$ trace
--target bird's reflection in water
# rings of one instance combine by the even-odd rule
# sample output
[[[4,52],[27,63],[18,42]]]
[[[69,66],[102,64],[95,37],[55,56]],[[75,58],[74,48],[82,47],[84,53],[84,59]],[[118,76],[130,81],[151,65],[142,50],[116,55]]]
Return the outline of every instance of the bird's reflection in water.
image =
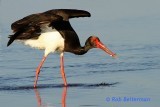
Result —
[[[43,105],[43,101],[42,100],[39,92],[37,88],[34,89],[37,102],[38,107],[50,107],[52,106]],[[62,107],[66,107],[66,101],[67,91],[67,87],[63,87],[61,101]]]
[[[34,89],[35,93],[38,106],[39,107],[42,105],[40,94],[37,88]]]

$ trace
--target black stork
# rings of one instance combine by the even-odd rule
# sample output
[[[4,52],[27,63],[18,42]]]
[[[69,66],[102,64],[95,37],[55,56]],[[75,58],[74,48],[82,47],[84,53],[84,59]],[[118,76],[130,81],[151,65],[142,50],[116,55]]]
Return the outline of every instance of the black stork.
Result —
[[[46,59],[49,54],[54,52],[57,51],[60,53],[60,65],[61,63],[60,69],[62,77],[64,84],[64,86],[67,86],[67,83],[64,70],[64,60],[63,56],[64,52],[69,52],[73,53],[77,55],[82,55],[86,53],[89,49],[96,48],[100,48],[111,56],[116,58],[116,54],[111,51],[100,41],[98,37],[94,36],[90,36],[86,41],[84,46],[81,46],[80,43],[78,36],[70,24],[69,20],[70,18],[83,17],[89,17],[91,16],[89,12],[83,10],[69,9],[54,9],[42,13],[32,14],[21,19],[15,22],[11,25],[11,29],[12,29],[14,34],[9,36],[9,40],[7,46],[8,46],[15,40],[16,40],[20,41],[26,45],[28,45],[31,47],[44,50],[44,55],[39,65],[36,70],[36,75],[34,83],[34,87],[38,86],[37,85],[38,78],[40,71],[41,68]]]

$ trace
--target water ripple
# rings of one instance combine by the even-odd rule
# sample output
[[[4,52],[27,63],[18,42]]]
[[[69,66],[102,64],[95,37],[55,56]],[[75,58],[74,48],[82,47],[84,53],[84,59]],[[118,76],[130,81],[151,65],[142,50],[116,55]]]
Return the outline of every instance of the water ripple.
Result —
[[[68,86],[68,88],[71,87],[76,87],[89,88],[104,87],[109,87],[113,86],[117,84],[119,84],[119,82],[115,82],[113,83],[103,83],[91,84],[93,83],[89,84],[79,83],[68,84],[67,88]],[[34,89],[33,85],[29,85],[27,86],[2,86],[0,87],[0,91],[11,91],[26,90],[30,90]],[[40,84],[39,86],[38,84],[38,89],[39,89],[42,88],[40,89],[47,88],[61,88],[65,86],[62,84]]]

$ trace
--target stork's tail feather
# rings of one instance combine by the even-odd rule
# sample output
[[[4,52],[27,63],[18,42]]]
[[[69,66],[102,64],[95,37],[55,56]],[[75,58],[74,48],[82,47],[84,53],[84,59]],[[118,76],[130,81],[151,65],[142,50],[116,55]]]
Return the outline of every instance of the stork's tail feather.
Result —
[[[15,39],[17,37],[14,33],[14,35],[10,35],[8,36],[9,40],[7,44],[7,48],[11,43],[12,45],[12,43]]]

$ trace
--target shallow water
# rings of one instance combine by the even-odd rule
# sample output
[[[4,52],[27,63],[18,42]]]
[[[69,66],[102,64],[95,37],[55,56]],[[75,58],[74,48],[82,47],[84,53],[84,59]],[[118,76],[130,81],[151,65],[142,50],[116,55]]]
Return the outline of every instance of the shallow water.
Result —
[[[47,59],[41,71],[38,83],[38,88],[34,90],[33,86],[35,71],[43,55],[43,51],[35,50],[16,42],[14,42],[11,46],[7,47],[6,46],[8,40],[7,36],[11,33],[10,24],[24,15],[23,11],[28,10],[25,15],[30,13],[50,9],[54,6],[50,4],[44,4],[48,2],[31,3],[31,10],[24,6],[24,1],[19,0],[20,4],[25,7],[18,13],[14,10],[20,10],[16,8],[17,5],[15,1],[12,6],[8,5],[6,1],[2,1],[1,8],[6,10],[6,6],[10,7],[7,13],[14,13],[18,16],[7,17],[8,14],[3,13],[4,17],[0,17],[1,20],[7,19],[2,23],[0,19],[0,106],[5,107],[122,107],[159,107],[160,86],[159,82],[160,68],[160,42],[159,44],[160,38],[159,28],[160,22],[160,16],[152,13],[152,11],[147,11],[148,14],[144,13],[139,14],[139,10],[144,10],[137,6],[136,5],[137,11],[127,5],[128,11],[123,10],[123,6],[126,2],[121,4],[118,9],[115,8],[119,5],[112,5],[112,1],[108,2],[106,0],[102,0],[104,3],[97,2],[91,6],[89,1],[80,6],[80,3],[85,1],[77,1],[70,4],[67,2],[61,2],[66,8],[82,8],[90,11],[93,16],[89,19],[75,19],[71,21],[73,26],[79,35],[88,35],[95,34],[99,36],[103,43],[107,45],[112,51],[118,53],[118,58],[114,59],[98,49],[93,49],[83,56],[79,56],[69,53],[65,53],[64,59],[65,63],[65,70],[69,87],[63,87],[63,82],[60,73],[60,67],[59,54],[50,54]],[[82,44],[84,44],[86,39],[89,36],[79,36]],[[42,7],[35,8],[34,4],[45,5]],[[62,8],[57,5],[53,8]],[[102,13],[105,8],[106,14]],[[110,12],[110,7],[114,12]],[[28,0],[26,3],[33,2]],[[132,13],[128,10],[134,10]],[[141,4],[139,0],[137,4]],[[141,6],[145,6],[143,2]],[[122,14],[118,16],[120,12]],[[13,12],[12,8],[14,7]]]
[[[70,107],[83,107],[88,106],[95,107],[118,106],[131,106],[149,107],[154,105],[155,107],[159,105],[159,94],[160,86],[158,82],[160,81],[159,75],[160,75],[159,68],[160,70],[160,58],[158,57],[160,52],[160,44],[156,43],[152,44],[112,44],[111,49],[113,48],[120,57],[116,59],[111,58],[103,52],[99,51],[98,49],[94,49],[89,52],[85,55],[81,56],[76,56],[72,54],[66,53],[65,56],[65,69],[67,78],[69,85],[67,89],[63,87],[61,76],[59,72],[59,54],[50,55],[42,68],[38,83],[38,89],[33,89],[33,84],[35,69],[41,59],[43,52],[29,48],[19,44],[20,43],[16,43],[9,47],[8,48],[2,47],[1,52],[2,60],[1,58],[0,90],[0,102],[2,106],[11,107],[22,107],[34,107],[38,106],[47,107],[63,106]],[[128,101],[124,101],[124,97],[127,97],[149,99],[148,101],[134,101],[130,100]],[[4,38],[3,46],[7,42]]]

